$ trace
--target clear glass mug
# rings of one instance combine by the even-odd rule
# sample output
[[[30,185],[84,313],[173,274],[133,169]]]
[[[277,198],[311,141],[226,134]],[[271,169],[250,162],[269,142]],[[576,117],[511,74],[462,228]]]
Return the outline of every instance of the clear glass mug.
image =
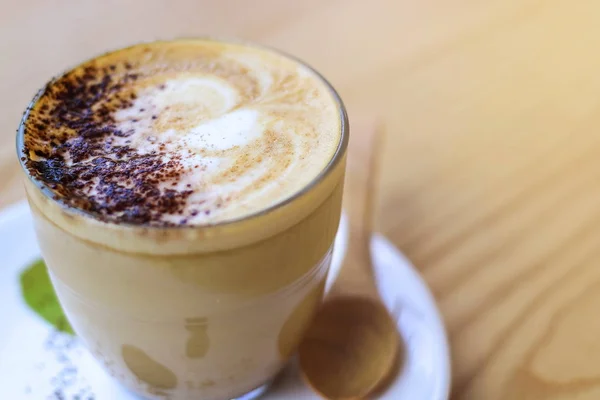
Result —
[[[208,226],[178,227],[163,228],[102,222],[79,210],[68,207],[53,198],[52,191],[30,176],[24,165],[26,192],[34,218],[36,234],[56,292],[68,318],[77,334],[108,373],[129,389],[147,398],[198,399],[220,400],[247,397],[261,391],[283,367],[295,351],[322,298],[334,240],[340,219],[348,132],[347,116],[341,99],[323,78],[338,103],[341,131],[341,138],[333,159],[312,182],[291,198],[253,215],[235,221]],[[24,127],[22,122],[17,135],[17,151],[22,157]]]

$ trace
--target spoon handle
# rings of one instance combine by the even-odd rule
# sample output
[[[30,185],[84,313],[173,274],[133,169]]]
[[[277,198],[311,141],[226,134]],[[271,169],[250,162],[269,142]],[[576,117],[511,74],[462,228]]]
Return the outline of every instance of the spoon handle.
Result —
[[[370,120],[351,124],[350,139],[347,152],[347,160],[344,196],[344,208],[349,218],[349,234],[348,249],[340,275],[332,290],[332,295],[360,295],[373,298],[379,296],[373,276],[370,253],[370,240],[374,225],[375,201],[379,177],[380,151],[382,139],[381,130],[375,120]]]

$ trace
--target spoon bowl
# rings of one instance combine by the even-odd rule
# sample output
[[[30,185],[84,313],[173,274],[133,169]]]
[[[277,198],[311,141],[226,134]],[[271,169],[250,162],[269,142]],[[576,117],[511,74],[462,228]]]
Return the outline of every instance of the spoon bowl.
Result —
[[[342,296],[325,303],[316,317],[300,347],[299,354],[299,362],[305,378],[312,388],[326,398],[333,400],[346,400],[363,398],[375,390],[385,381],[395,363],[399,344],[396,324],[390,318],[386,309],[378,302],[366,297]]]

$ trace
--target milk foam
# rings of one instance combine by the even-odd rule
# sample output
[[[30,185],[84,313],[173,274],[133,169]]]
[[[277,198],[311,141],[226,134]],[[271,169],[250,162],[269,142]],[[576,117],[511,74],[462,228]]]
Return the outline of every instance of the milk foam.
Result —
[[[142,45],[112,53],[96,60],[100,65],[117,63],[123,61],[132,63],[137,80],[129,85],[135,95],[129,104],[112,112],[116,131],[126,134],[106,136],[107,149],[127,146],[140,155],[160,155],[162,162],[176,162],[180,172],[174,176],[162,176],[157,186],[161,191],[174,190],[187,193],[183,207],[161,214],[159,223],[195,225],[233,220],[261,211],[285,200],[306,187],[330,162],[340,142],[341,127],[339,106],[326,84],[307,67],[273,52],[246,46],[195,40],[190,41]],[[87,187],[84,195],[93,200],[101,197],[98,186]],[[64,158],[68,167],[75,168],[79,163],[67,154]],[[79,140],[76,131],[66,142]],[[97,153],[82,161],[90,163]],[[99,155],[118,160],[114,154]],[[111,219],[119,221],[119,212]]]

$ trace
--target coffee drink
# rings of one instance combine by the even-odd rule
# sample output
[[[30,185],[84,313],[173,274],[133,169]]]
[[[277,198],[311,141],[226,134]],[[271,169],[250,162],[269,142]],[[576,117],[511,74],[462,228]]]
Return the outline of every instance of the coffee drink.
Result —
[[[17,138],[21,161],[28,178],[25,183],[41,249],[60,300],[77,334],[110,374],[130,389],[148,398],[225,400],[239,397],[267,384],[292,355],[321,298],[340,215],[348,127],[342,103],[333,90],[315,71],[290,57],[257,46],[204,39],[191,39],[142,44],[105,54],[80,65],[51,81],[35,98],[25,114]]]

